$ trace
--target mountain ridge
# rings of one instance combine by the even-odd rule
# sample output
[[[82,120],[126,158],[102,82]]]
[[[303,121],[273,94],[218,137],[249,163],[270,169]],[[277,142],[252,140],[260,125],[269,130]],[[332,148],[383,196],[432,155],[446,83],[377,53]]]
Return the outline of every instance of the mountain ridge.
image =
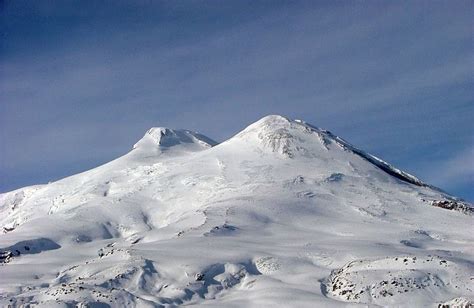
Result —
[[[274,115],[262,118],[219,145],[196,131],[151,128],[129,153],[97,168],[45,185],[31,186],[0,195],[0,226],[4,227],[0,239],[0,305],[18,306],[32,304],[45,307],[83,305],[158,307],[172,307],[181,305],[234,306],[268,306],[278,304],[294,307],[365,305],[395,306],[400,305],[433,306],[446,303],[469,302],[474,296],[471,280],[474,275],[474,254],[471,247],[472,206],[434,188],[412,176],[365,152],[329,132],[306,123]]]

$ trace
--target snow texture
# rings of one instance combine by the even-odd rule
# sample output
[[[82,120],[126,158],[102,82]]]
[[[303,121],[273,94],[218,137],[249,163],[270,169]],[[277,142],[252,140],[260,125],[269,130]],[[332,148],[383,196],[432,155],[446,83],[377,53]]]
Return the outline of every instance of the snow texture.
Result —
[[[45,185],[27,187],[0,195],[0,292],[0,306],[79,307],[173,307],[181,305],[198,305],[212,307],[368,307],[386,306],[403,307],[471,307],[474,296],[473,206],[445,193],[361,150],[329,132],[301,121],[268,115],[220,145],[195,131],[151,128],[128,154],[97,168]]]

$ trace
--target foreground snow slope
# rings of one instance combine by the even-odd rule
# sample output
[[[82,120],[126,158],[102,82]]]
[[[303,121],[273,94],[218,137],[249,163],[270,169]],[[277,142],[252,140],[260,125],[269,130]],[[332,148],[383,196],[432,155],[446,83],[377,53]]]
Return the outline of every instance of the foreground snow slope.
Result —
[[[277,304],[284,307],[373,306],[436,306],[440,303],[467,305],[474,296],[474,260],[471,206],[442,192],[358,149],[327,131],[279,116],[268,116],[253,124],[232,138],[218,145],[209,138],[190,131],[151,128],[130,153],[98,168],[46,185],[28,187],[0,195],[0,224],[5,232],[0,237],[0,306],[31,303],[46,307],[73,306],[133,306],[148,307],[198,304],[203,306],[266,307]]]

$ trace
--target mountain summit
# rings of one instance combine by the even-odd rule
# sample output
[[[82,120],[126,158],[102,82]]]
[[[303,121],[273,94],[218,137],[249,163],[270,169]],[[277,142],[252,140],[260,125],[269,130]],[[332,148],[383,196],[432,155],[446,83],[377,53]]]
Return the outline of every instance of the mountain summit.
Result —
[[[201,134],[187,130],[176,130],[160,127],[153,127],[146,132],[145,136],[136,143],[133,147],[133,149],[163,151],[177,146],[182,149],[193,150],[200,150],[212,147],[218,143],[215,141]]]
[[[361,150],[328,131],[302,121],[271,115],[259,120],[220,144],[196,132],[163,128],[151,128],[128,154],[102,166],[49,184],[26,187],[0,195],[0,227],[4,228],[0,240],[0,306],[104,306],[172,307],[193,304],[221,307],[255,306],[318,307],[357,305],[402,306],[468,305],[473,298],[474,256],[472,249],[472,206]]]
[[[334,135],[328,131],[311,125],[301,120],[296,120],[292,121],[282,116],[276,115],[271,115],[263,118],[245,129],[235,137],[249,142],[257,140],[266,148],[290,158],[297,156],[303,157],[305,156],[317,159],[334,159],[339,155],[334,152],[342,150],[358,156],[383,170],[389,174],[401,180],[420,186],[425,186],[427,185],[414,176],[400,170],[392,166],[386,162],[357,148],[341,138]],[[344,160],[350,162],[353,158],[345,157]]]

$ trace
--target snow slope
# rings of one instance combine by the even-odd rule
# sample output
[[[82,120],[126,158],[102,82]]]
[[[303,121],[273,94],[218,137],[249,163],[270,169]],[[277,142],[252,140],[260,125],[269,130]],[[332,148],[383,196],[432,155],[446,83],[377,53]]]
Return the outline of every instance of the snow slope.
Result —
[[[467,307],[474,297],[473,207],[372,156],[329,132],[297,120],[293,121],[280,116],[267,116],[221,144],[192,131],[151,128],[131,152],[107,164],[53,183],[23,188],[0,195],[0,252],[0,306],[35,304],[42,307],[106,307],[110,306],[169,307],[194,304],[219,307],[327,307],[406,306],[435,307],[443,303]]]

